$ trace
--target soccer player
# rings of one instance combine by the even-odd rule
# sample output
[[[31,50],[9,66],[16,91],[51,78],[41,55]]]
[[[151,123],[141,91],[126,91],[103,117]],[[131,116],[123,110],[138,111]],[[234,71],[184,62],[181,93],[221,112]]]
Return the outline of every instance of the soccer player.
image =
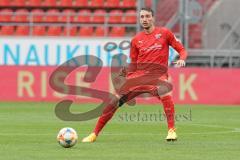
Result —
[[[102,129],[105,125],[112,117],[118,108],[124,103],[123,96],[129,93],[126,88],[128,88],[126,84],[130,81],[131,77],[136,77],[140,74],[144,74],[144,71],[153,72],[153,64],[158,64],[167,68],[168,64],[169,46],[172,46],[179,54],[180,59],[175,62],[175,66],[181,67],[185,67],[185,61],[187,54],[183,46],[176,38],[172,32],[165,28],[161,27],[155,27],[154,22],[154,14],[151,8],[142,8],[140,11],[140,23],[143,29],[143,31],[139,33],[132,39],[131,43],[130,54],[131,64],[148,64],[143,66],[144,70],[143,71],[135,70],[135,71],[130,69],[130,71],[122,70],[122,74],[126,75],[126,79],[124,91],[120,91],[121,95],[116,95],[120,99],[113,100],[103,110],[102,114],[99,118],[94,130],[89,136],[83,138],[82,142],[94,142]],[[162,102],[167,121],[168,127],[168,133],[166,139],[168,141],[172,141],[177,140],[177,135],[175,130],[174,121],[175,121],[174,116],[175,112],[174,109],[174,105],[170,91],[163,95],[158,94],[161,88],[161,86],[158,86],[157,83],[150,86],[148,85],[139,87],[139,91],[143,90],[143,93],[150,93],[155,96],[158,95],[158,97]],[[168,74],[164,73],[159,78],[164,81],[168,81]],[[137,94],[133,94],[128,100],[137,96],[139,92]]]

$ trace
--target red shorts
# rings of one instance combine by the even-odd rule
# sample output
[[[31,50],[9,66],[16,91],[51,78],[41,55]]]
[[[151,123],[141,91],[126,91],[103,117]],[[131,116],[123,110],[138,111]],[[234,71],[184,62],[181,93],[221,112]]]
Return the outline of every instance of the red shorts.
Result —
[[[125,82],[121,87],[118,92],[121,95],[125,95],[131,92],[136,92],[137,94],[148,93],[149,93],[154,96],[159,96],[158,89],[161,85],[169,85],[169,83],[167,81],[167,75],[162,75],[160,78],[159,75],[149,74],[147,74],[147,75],[142,72],[134,72],[126,77],[126,81]]]

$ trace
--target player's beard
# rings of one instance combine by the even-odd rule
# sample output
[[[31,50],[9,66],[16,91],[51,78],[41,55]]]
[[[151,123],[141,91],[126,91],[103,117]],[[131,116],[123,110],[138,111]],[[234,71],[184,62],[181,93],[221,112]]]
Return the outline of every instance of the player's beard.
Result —
[[[143,27],[145,30],[149,30],[150,28],[150,26],[146,26],[148,27]]]
[[[144,30],[146,30],[150,29],[150,25],[145,25],[143,24],[141,25]]]
[[[153,26],[150,24],[145,26],[143,24],[142,27],[144,30],[148,30]]]
[[[154,18],[153,20],[145,21],[141,21],[141,23],[140,23],[142,28],[145,30],[150,30],[153,26],[154,28]]]

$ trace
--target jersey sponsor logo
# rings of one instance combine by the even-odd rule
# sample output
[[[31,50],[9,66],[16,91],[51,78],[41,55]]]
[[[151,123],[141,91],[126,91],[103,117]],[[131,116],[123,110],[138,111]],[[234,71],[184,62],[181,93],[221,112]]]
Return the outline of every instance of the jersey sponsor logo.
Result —
[[[143,48],[139,51],[144,52],[148,52],[157,50],[161,50],[162,48],[162,44],[159,44],[155,43],[155,44],[151,46],[146,48]]]
[[[162,35],[160,34],[156,34],[155,37],[156,39],[160,39]]]

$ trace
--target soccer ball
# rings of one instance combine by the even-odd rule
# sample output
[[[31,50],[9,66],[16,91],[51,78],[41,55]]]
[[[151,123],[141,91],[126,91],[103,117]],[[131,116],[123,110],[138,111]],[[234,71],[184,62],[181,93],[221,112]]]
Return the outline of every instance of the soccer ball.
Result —
[[[77,143],[78,136],[76,131],[72,128],[66,127],[67,128],[62,128],[59,132],[57,136],[57,140],[60,145],[65,148],[69,148],[73,146]]]

